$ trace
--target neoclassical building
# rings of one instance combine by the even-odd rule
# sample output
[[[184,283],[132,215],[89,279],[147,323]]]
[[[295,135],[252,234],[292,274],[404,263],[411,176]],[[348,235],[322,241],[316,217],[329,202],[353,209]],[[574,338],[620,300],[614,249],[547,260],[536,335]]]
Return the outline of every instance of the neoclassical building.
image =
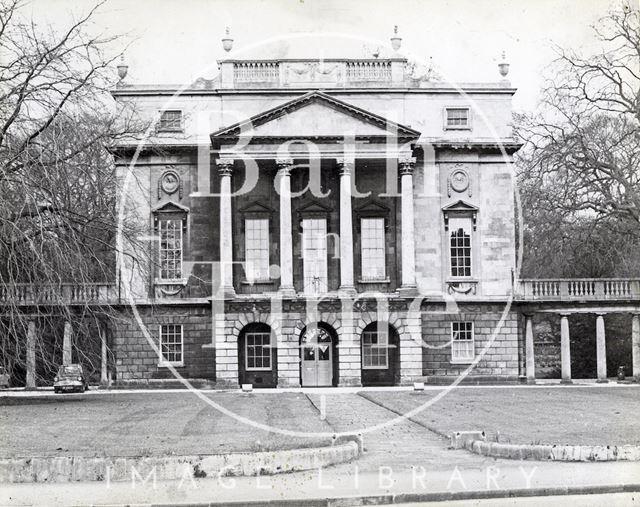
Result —
[[[260,55],[229,56],[219,61],[219,74],[213,79],[199,79],[187,87],[145,86],[129,83],[125,76],[113,93],[116,101],[132,103],[155,124],[149,137],[141,143],[123,143],[114,150],[122,191],[123,220],[136,222],[143,231],[145,259],[124,256],[118,274],[118,290],[129,303],[111,337],[117,383],[161,382],[177,373],[191,381],[225,387],[251,383],[255,387],[385,385],[453,379],[465,371],[475,379],[516,379],[524,368],[517,313],[510,308],[515,271],[514,174],[510,158],[518,148],[511,128],[511,100],[515,90],[506,79],[508,65],[496,69],[496,82],[453,84],[421,75],[399,51],[399,37],[393,37],[391,49],[357,57],[325,55],[320,59],[295,53],[300,44],[274,43]]]

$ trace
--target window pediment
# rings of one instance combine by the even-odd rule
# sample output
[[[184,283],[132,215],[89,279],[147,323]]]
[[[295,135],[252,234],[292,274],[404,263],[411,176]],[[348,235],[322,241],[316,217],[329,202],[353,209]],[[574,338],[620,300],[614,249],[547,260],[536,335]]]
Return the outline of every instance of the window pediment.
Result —
[[[445,226],[445,230],[448,231],[449,225],[449,219],[452,217],[457,217],[464,216],[471,217],[473,228],[476,231],[477,215],[479,208],[462,200],[460,200],[442,208]]]
[[[156,206],[151,209],[152,213],[189,213],[190,209],[186,206],[180,204],[173,201],[170,201]]]
[[[264,204],[259,201],[253,201],[248,204],[240,209],[239,212],[247,218],[255,217],[258,218],[267,218],[271,216],[274,212],[272,208]]]
[[[314,200],[306,203],[302,205],[298,208],[298,214],[306,216],[318,213],[325,215],[328,214],[332,209],[328,206],[318,201]]]
[[[369,200],[356,209],[356,215],[359,217],[385,217],[389,215],[390,209],[385,205],[378,201],[373,200]]]

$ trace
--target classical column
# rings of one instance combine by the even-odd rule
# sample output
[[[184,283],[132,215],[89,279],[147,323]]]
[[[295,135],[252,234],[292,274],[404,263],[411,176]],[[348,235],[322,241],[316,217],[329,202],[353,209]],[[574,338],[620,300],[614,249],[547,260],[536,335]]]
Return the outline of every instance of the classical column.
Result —
[[[231,177],[233,170],[233,159],[217,159],[217,165],[220,177],[220,255],[221,277],[221,289],[226,297],[235,297],[235,292],[233,282],[232,216],[231,203]]]
[[[401,179],[401,242],[402,254],[401,258],[402,280],[401,289],[413,291],[416,287],[415,274],[415,251],[414,228],[414,209],[413,186],[413,173],[416,160],[413,156],[399,160],[399,164]]]
[[[29,320],[28,325],[26,341],[26,389],[36,389],[36,325],[35,320]]]
[[[99,322],[98,325],[98,331],[101,343],[101,371],[100,381],[101,385],[105,386],[109,384],[108,373],[108,358],[107,335],[107,331],[106,327],[103,323]]]
[[[606,350],[605,323],[603,314],[598,314],[596,318],[596,342],[597,364],[597,383],[607,383]]]
[[[280,234],[280,292],[284,295],[295,295],[295,290],[293,284],[293,249],[292,226],[291,201],[291,189],[290,174],[293,163],[293,159],[279,159],[275,161],[278,168],[277,174],[280,208],[279,218]]]
[[[640,381],[640,314],[633,314],[632,317],[632,375],[636,380]]]
[[[68,365],[73,363],[72,352],[72,326],[69,321],[65,321],[64,327],[63,340],[63,350],[62,365]]]
[[[568,314],[562,314],[561,317],[561,372],[561,383],[572,384],[571,375],[570,341],[569,325]]]
[[[525,349],[526,371],[526,379],[528,384],[535,384],[535,357],[534,346],[533,323],[533,315],[529,314],[525,314]]]
[[[353,245],[352,222],[352,200],[351,196],[352,182],[352,175],[355,163],[353,159],[336,158],[340,176],[340,273],[341,279],[340,288],[340,292],[350,295],[355,295],[354,278]]]

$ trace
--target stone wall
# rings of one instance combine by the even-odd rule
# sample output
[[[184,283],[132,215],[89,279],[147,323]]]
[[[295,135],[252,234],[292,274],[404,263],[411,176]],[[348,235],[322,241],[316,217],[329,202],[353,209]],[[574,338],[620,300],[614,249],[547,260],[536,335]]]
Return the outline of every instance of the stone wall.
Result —
[[[175,368],[184,378],[214,380],[216,375],[216,365],[215,352],[211,345],[211,312],[206,306],[188,306],[166,305],[164,306],[137,306],[144,328],[140,326],[131,309],[123,310],[120,320],[113,331],[113,346],[115,358],[115,374],[116,382],[123,383],[134,381],[148,381],[152,379],[174,379],[173,373],[167,368],[159,365],[159,358],[143,329],[147,331],[150,339],[158,346],[159,338],[159,328],[161,324],[183,324],[184,366]]]
[[[238,387],[242,380],[239,373],[238,339],[243,328],[253,322],[261,322],[271,326],[277,342],[277,378],[279,387],[300,387],[300,336],[306,325],[312,322],[326,323],[339,339],[334,351],[335,386],[361,386],[361,334],[366,326],[377,321],[387,321],[398,334],[399,354],[397,379],[404,385],[423,378],[455,377],[467,368],[468,364],[451,364],[451,321],[474,321],[476,356],[488,344],[505,308],[498,304],[460,304],[455,313],[447,312],[444,304],[423,304],[419,312],[412,312],[403,302],[385,310],[385,319],[378,315],[374,303],[357,304],[350,310],[342,307],[345,303],[339,300],[321,301],[317,306],[305,307],[301,300],[281,300],[281,317],[271,317],[272,301],[228,301],[220,317],[213,319],[208,305],[171,305],[138,307],[141,318],[151,337],[157,343],[160,324],[166,323],[182,324],[184,328],[184,366],[175,368],[184,378],[215,380],[217,387]],[[120,383],[143,382],[155,379],[173,379],[172,371],[159,365],[158,356],[128,309],[113,333],[113,344],[116,361],[116,380]],[[511,310],[506,317],[493,342],[469,376],[506,379],[516,378],[521,370],[522,351],[517,314]],[[217,333],[212,337],[212,319]]]
[[[501,327],[497,329],[505,307],[497,304],[459,305],[456,312],[447,312],[444,305],[428,305],[422,311],[422,331],[424,343],[422,354],[423,375],[429,377],[457,376],[469,367],[469,364],[452,364],[451,359],[451,321],[470,321],[474,323],[475,346],[475,356],[480,355],[485,347],[489,344],[495,331],[495,340],[488,347],[485,354],[474,369],[470,372],[469,376],[479,376],[509,378],[516,378],[519,373],[519,347],[518,316],[513,310],[508,313]]]

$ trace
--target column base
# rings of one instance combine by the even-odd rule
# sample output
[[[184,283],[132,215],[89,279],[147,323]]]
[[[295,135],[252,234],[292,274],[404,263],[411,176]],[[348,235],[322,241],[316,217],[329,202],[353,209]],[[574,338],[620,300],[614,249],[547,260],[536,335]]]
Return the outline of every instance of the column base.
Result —
[[[223,295],[225,299],[232,299],[236,297],[236,293],[235,290],[233,286],[231,286],[221,287]]]
[[[573,384],[573,383],[572,379],[561,379],[560,382],[560,384],[565,384],[570,385],[568,384]]]
[[[354,286],[342,286],[338,289],[339,295],[339,296],[346,297],[353,297],[357,295],[357,294],[356,290]]]
[[[534,378],[527,378],[526,380],[526,384],[531,385],[535,385],[536,383],[536,379]]]
[[[608,379],[598,379],[597,378],[596,383],[607,383],[609,382]]]
[[[418,289],[417,286],[402,286],[396,290],[401,297],[414,297],[419,295]]]
[[[281,287],[278,289],[278,293],[283,296],[286,297],[295,297],[297,293],[296,292],[295,288],[292,286],[288,287]]]

